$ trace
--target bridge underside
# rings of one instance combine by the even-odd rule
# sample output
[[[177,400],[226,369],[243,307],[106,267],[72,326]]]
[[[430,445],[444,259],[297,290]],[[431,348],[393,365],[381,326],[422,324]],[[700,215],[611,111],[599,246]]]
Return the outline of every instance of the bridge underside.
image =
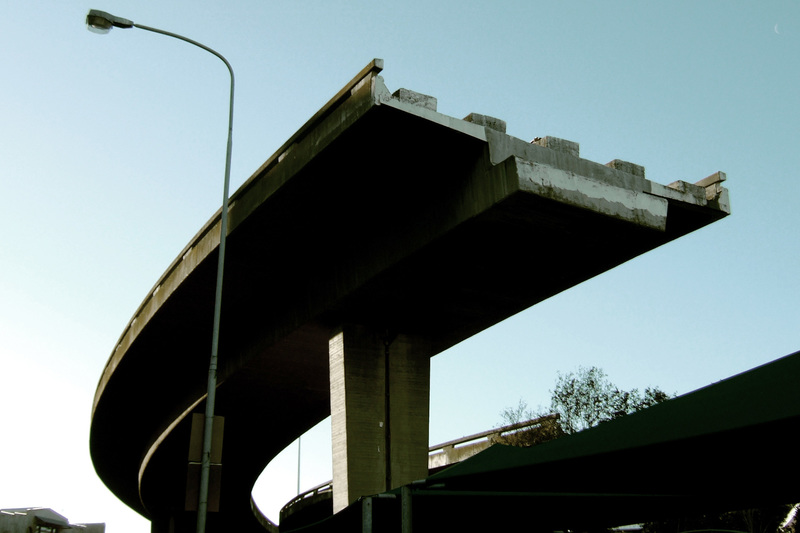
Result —
[[[351,325],[424,339],[432,356],[516,313],[641,254],[726,216],[729,210],[721,172],[695,185],[679,181],[666,187],[646,180],[642,168],[619,160],[604,166],[579,158],[576,144],[549,138],[530,143],[505,135],[502,122],[475,114],[462,121],[435,112],[435,100],[403,90],[391,95],[378,76],[380,61],[370,64],[258,170],[232,197],[224,285],[217,414],[225,417],[221,509],[209,518],[209,530],[259,531],[261,527],[250,509],[250,490],[266,464],[293,440],[330,414],[329,343],[336,329]],[[95,395],[90,449],[97,473],[118,497],[154,522],[154,530],[187,530],[195,518],[183,511],[191,412],[203,409],[209,350],[220,214],[214,216],[177,258],[137,311],[108,362]]]

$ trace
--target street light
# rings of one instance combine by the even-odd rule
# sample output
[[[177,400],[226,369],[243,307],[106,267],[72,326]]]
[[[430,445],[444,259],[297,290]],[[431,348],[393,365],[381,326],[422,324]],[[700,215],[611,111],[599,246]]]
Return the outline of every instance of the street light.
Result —
[[[114,16],[100,10],[90,10],[86,19],[88,30],[101,34],[108,33],[113,27],[122,28],[137,28],[179,39],[203,49],[219,58],[229,70],[231,80],[230,91],[229,118],[225,170],[221,216],[219,249],[215,296],[211,355],[208,373],[208,381],[203,439],[201,472],[198,507],[197,533],[204,533],[208,503],[208,492],[212,435],[217,379],[217,368],[223,275],[228,216],[228,196],[230,176],[234,96],[234,74],[231,65],[221,54],[202,44],[180,35],[162,30],[138,24],[126,19]]]
[[[130,28],[134,26],[133,22],[129,20],[114,16],[105,12],[97,10],[90,10],[87,16],[86,22],[89,30],[99,34],[107,34],[113,27],[126,28]]]

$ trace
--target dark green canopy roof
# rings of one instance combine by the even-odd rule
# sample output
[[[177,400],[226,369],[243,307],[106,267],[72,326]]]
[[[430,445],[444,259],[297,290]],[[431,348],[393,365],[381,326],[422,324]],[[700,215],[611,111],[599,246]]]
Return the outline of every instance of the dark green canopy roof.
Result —
[[[607,526],[646,520],[676,512],[726,510],[800,501],[800,485],[791,481],[798,454],[796,436],[800,423],[800,356],[799,352],[768,364],[645,410],[551,442],[529,448],[494,446],[476,456],[428,478],[426,493],[515,495],[517,500],[526,495],[527,506],[535,505],[544,513],[570,520],[584,514],[593,519],[609,513]]]
[[[651,483],[646,480],[659,473],[674,479],[673,483],[657,480],[657,485],[681,493],[692,490],[687,487],[713,475],[719,479],[731,476],[736,482],[776,480],[780,473],[789,469],[788,461],[796,457],[790,442],[800,419],[800,352],[642,411],[573,435],[530,448],[494,447],[429,478],[429,483],[444,483],[449,487],[485,487],[485,483],[515,490],[542,486],[571,488],[615,485],[634,486]],[[598,474],[608,475],[606,479],[594,481]],[[800,491],[788,499],[800,499]],[[580,465],[586,467],[585,471],[575,469]],[[563,471],[569,465],[570,476]]]

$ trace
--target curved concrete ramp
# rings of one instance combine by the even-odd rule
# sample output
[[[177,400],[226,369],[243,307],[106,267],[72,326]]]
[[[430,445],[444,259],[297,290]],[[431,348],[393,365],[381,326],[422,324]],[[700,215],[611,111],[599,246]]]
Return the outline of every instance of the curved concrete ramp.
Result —
[[[580,159],[577,144],[546,137],[531,143],[505,135],[503,121],[475,114],[462,121],[436,112],[435,99],[404,90],[390,93],[378,75],[383,63],[375,59],[313,117],[232,196],[224,285],[217,413],[225,417],[221,509],[209,516],[208,531],[262,531],[250,508],[250,490],[263,468],[279,451],[330,413],[328,341],[334,328],[350,324],[426,338],[433,355],[530,306],[647,251],[729,214],[728,199],[721,172],[695,185],[679,182],[665,187],[644,179],[644,168],[620,160],[604,165]],[[153,521],[153,531],[193,530],[194,516],[184,511],[191,412],[202,411],[210,349],[214,285],[220,220],[218,212],[183,250],[147,296],[122,335],[103,372],[94,400],[90,445],[95,469],[110,489],[128,505]]]

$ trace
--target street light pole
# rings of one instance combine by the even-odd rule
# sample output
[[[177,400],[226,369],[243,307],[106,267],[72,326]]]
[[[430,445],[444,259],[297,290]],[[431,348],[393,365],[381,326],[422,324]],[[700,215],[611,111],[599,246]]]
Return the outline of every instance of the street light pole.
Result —
[[[202,452],[202,459],[198,506],[197,533],[205,533],[205,528],[208,505],[208,496],[212,435],[217,381],[217,370],[223,277],[228,218],[229,190],[234,100],[234,74],[231,65],[222,55],[210,48],[196,41],[174,33],[143,25],[96,10],[89,10],[86,21],[89,30],[98,33],[108,33],[112,27],[125,28],[137,28],[175,38],[196,46],[218,57],[226,66],[231,76],[228,132],[220,228],[220,234],[214,308],[211,355],[209,364]]]

